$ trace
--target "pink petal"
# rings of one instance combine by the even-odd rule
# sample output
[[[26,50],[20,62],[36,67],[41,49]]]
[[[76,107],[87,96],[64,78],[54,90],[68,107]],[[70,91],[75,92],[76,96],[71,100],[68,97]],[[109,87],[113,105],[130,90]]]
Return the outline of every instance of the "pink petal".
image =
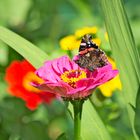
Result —
[[[112,71],[112,66],[113,65],[109,64],[105,66],[97,69],[93,72],[93,77],[97,77],[98,78],[102,76],[102,74],[106,73],[110,71]]]
[[[75,55],[73,58],[73,61],[79,60],[79,55]]]
[[[45,80],[51,81],[54,82],[58,82],[56,81],[60,80],[60,78],[54,70],[53,71],[52,65],[52,61],[46,61],[44,66],[43,66],[36,71],[36,74],[41,78]]]
[[[75,94],[84,90],[85,89],[84,85],[83,87],[76,88],[69,91],[67,94]]]
[[[119,72],[118,70],[113,70],[105,74],[101,80],[99,80],[103,83],[104,83],[110,80],[116,76]]]
[[[115,77],[118,73],[118,70],[112,70],[104,74],[104,76],[100,79],[96,78],[94,82],[92,84],[92,81],[86,90],[89,90],[94,88],[100,85],[101,85]]]
[[[63,87],[56,86],[52,86],[47,84],[39,84],[41,85],[37,85],[35,86],[34,84],[35,87],[43,91],[52,93],[57,95],[58,96],[64,96],[66,92],[65,88]]]
[[[70,60],[69,57],[65,56],[63,56],[58,59],[57,60],[57,64],[59,68],[59,69],[61,72],[62,73],[66,72],[64,71],[72,70],[72,65]]]
[[[84,91],[87,90],[88,87],[92,85],[93,86],[95,85],[93,85],[94,83],[94,79],[92,78],[84,78],[86,79],[82,79],[76,83],[76,86],[79,88],[84,87]],[[94,88],[95,87],[93,87],[93,88]]]
[[[53,93],[57,95],[58,96],[66,97],[68,92],[74,89],[66,83],[62,82],[64,81],[57,83],[52,83],[48,81],[49,82],[46,82],[42,84],[31,83],[33,84],[31,85],[43,91]]]

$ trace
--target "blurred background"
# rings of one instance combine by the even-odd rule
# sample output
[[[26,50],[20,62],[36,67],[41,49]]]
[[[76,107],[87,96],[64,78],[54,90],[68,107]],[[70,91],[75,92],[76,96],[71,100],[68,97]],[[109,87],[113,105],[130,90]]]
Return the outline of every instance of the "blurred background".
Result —
[[[115,65],[109,44],[102,14],[98,0],[78,0],[74,1],[70,0],[22,0],[0,0],[0,25],[8,28],[30,41],[43,50],[48,54],[50,59],[56,58],[65,54],[76,54],[78,50],[77,47],[70,49],[63,49],[63,43],[60,43],[64,38],[70,35],[75,35],[77,31],[81,30],[88,27],[94,27],[98,30],[94,33],[99,40],[99,45],[108,55],[113,65]],[[63,140],[72,138],[72,130],[73,128],[71,120],[64,105],[57,100],[53,100],[48,104],[40,104],[35,110],[31,110],[26,107],[25,102],[21,99],[17,98],[14,94],[10,95],[7,90],[9,85],[5,80],[5,76],[7,72],[7,67],[16,60],[24,60],[21,56],[5,44],[0,41],[0,140],[56,140],[58,136],[63,135],[64,131],[69,132],[69,137],[63,137]],[[98,88],[91,98],[91,100],[113,138],[115,140],[134,140],[130,127],[129,120],[126,114],[127,113],[123,103],[121,89],[119,80],[114,80],[111,84],[113,88],[111,89],[107,89],[103,87]],[[136,44],[140,52],[140,0],[124,0],[126,10],[132,29]]]

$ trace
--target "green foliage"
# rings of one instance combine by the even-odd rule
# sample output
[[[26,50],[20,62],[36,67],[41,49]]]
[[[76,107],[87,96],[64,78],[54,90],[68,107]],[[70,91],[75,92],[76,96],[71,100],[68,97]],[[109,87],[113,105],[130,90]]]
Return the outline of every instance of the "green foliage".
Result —
[[[6,140],[9,138],[12,140],[32,140],[30,139],[36,140],[40,140],[38,139],[45,140],[50,140],[55,139],[61,134],[66,133],[67,135],[67,140],[71,140],[72,137],[73,127],[70,127],[72,122],[69,115],[67,114],[65,110],[65,106],[61,103],[57,101],[55,101],[51,104],[48,106],[40,106],[40,108],[35,111],[31,111],[25,107],[25,103],[19,99],[11,97],[5,97],[0,103],[0,111],[1,109],[0,116],[0,136],[1,140]],[[58,107],[60,112],[58,112],[57,113]],[[50,110],[50,108],[52,109],[54,110]]]
[[[102,93],[96,92],[93,98],[93,95],[91,99],[91,100],[94,104],[98,98],[99,102],[95,107],[104,123],[111,136],[112,139],[113,137],[113,140],[123,140],[125,139],[130,140],[134,140],[133,134],[129,121],[128,117],[126,107],[125,109],[123,98],[119,95],[121,95],[121,92],[116,91],[111,98],[107,98],[101,99],[99,100],[98,96]],[[96,100],[95,98],[96,96]],[[101,105],[98,105],[99,104]]]
[[[0,53],[1,53],[0,60],[0,86],[1,90],[0,95],[0,140],[52,140],[56,139],[61,140],[73,140],[73,123],[70,115],[64,105],[57,101],[45,106],[41,105],[36,111],[31,111],[26,108],[24,103],[19,99],[11,97],[7,97],[7,93],[6,90],[7,86],[3,79],[6,67],[13,59],[21,59],[21,55],[34,65],[37,68],[41,66],[46,59],[52,59],[65,54],[66,53],[59,48],[59,42],[60,38],[73,32],[80,27],[97,25],[99,28],[98,34],[102,41],[101,48],[110,56],[112,56],[112,51],[119,70],[123,86],[123,94],[117,91],[115,93],[111,98],[100,100],[99,97],[93,97],[92,105],[90,101],[86,101],[84,106],[82,122],[82,140],[109,140],[112,138],[115,140],[134,140],[129,123],[127,114],[125,108],[127,106],[131,123],[137,134],[140,138],[140,125],[139,123],[140,111],[139,100],[140,102],[139,81],[139,69],[140,69],[138,52],[135,46],[121,0],[100,0],[101,2],[112,50],[110,48],[109,44],[104,37],[105,30],[103,26],[103,19],[101,15],[101,10],[97,0],[89,0],[85,1],[81,0],[76,1],[54,0],[51,1],[47,0],[0,0],[0,24],[6,27],[0,27]],[[130,20],[138,48],[140,53],[140,33],[139,28],[140,22],[139,18],[140,0],[124,0],[128,16]],[[33,45],[36,44],[40,49]],[[20,55],[16,54],[15,49]],[[18,7],[16,3],[20,3]],[[24,38],[20,37],[19,35],[23,36]],[[124,100],[121,99],[123,95]]]
[[[37,68],[40,67],[47,58],[47,55],[42,51],[34,45],[28,41],[18,35],[3,27],[0,27],[0,40],[1,40],[11,47],[19,53],[24,57],[30,62],[31,62],[33,66]]]
[[[0,106],[0,111],[1,109],[0,116],[0,126],[2,130],[1,134],[0,132],[0,137],[2,137],[2,140],[7,140],[7,135],[9,138],[15,140],[13,139],[19,138],[22,140],[30,140],[32,139],[37,140],[39,139],[46,140],[47,136],[47,130],[46,132],[47,125],[39,121],[35,121],[31,119],[32,116],[34,112],[32,112],[25,107],[24,103],[19,100],[20,99],[6,97],[1,103]],[[5,137],[5,133],[7,134]],[[18,110],[17,108],[18,106]]]
[[[111,138],[106,128],[101,119],[98,115],[98,114],[94,108],[94,107],[88,99],[84,104],[83,107],[82,120],[81,124],[82,128],[81,129],[82,133],[81,131],[82,140],[90,140],[94,139],[101,140],[107,139],[105,140],[110,140]],[[70,104],[69,108],[71,111],[72,113],[73,111],[73,109],[71,105]]]
[[[65,134],[66,133],[61,134],[57,139],[58,140],[66,140],[67,138]]]
[[[136,101],[136,107],[134,108],[133,106],[134,112],[135,110],[135,115],[134,126],[137,134],[140,139],[140,123],[139,119],[140,115],[140,89],[139,87],[137,96]]]
[[[111,138],[106,128],[101,119],[98,115],[97,111],[94,108],[90,102],[91,101],[87,101],[84,103],[83,110],[82,126],[82,136],[83,140],[90,140],[94,139],[98,140],[102,140],[106,139],[107,140],[111,140]]]
[[[1,27],[0,30],[1,30],[0,39],[4,41],[22,55],[31,63],[35,66],[41,66],[45,60],[46,56],[41,50],[37,48],[33,45],[19,36],[5,28]],[[106,138],[106,140],[109,140],[110,138],[108,133],[104,125],[90,103],[86,103],[84,111],[85,110],[83,114],[83,122],[85,122],[82,127],[84,128],[82,134],[83,139],[85,139],[92,140],[95,136],[96,138],[97,139],[102,139]],[[20,47],[18,46],[22,41],[22,46]],[[36,58],[37,54],[41,54],[38,57],[37,56]],[[89,119],[88,120],[87,122],[87,117],[87,115]],[[27,47],[22,47],[23,46],[29,46]],[[13,40],[10,39],[13,38]],[[93,124],[91,123],[92,121],[93,123]],[[92,134],[92,135],[89,134],[93,133]],[[90,127],[90,132],[89,130]],[[88,100],[87,102],[89,102]],[[32,51],[33,50],[35,51]],[[94,120],[95,119],[97,120]],[[88,125],[87,124],[88,122]]]
[[[138,51],[135,45],[132,33],[130,27],[123,5],[122,0],[116,0],[112,1],[104,0],[100,0],[101,2],[106,24],[107,29],[109,36],[110,43],[112,48],[114,58],[115,58],[117,65],[120,71],[121,81],[122,81],[123,89],[124,100],[125,100],[133,130],[135,135],[136,136],[134,128],[134,117],[135,113],[130,104],[134,106],[136,105],[136,96],[137,96],[140,83],[140,75],[139,71],[140,67],[140,61]]]

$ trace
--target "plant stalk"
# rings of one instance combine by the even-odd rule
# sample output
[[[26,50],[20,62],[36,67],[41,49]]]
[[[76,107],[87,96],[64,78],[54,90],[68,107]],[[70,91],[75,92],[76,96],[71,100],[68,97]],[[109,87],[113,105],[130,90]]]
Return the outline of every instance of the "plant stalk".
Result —
[[[81,140],[81,123],[82,113],[82,109],[84,101],[85,100],[78,100],[76,101],[72,101],[73,108],[74,112],[74,140]]]
[[[72,60],[73,55],[71,50],[67,50],[68,57],[69,56]]]

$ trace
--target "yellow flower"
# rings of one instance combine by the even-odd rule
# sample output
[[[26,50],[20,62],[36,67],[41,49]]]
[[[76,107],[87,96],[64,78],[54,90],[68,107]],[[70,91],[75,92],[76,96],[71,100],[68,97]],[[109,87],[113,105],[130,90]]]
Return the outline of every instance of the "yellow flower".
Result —
[[[70,35],[68,36],[67,36],[61,39],[60,42],[61,49],[66,50],[74,50],[74,49],[79,47],[80,45],[80,40],[78,41],[74,35]]]
[[[98,30],[97,27],[93,26],[94,27],[84,27],[76,31],[75,34],[76,37],[79,38],[83,37],[85,34],[96,34]]]
[[[89,34],[93,35],[93,40],[92,38],[93,42],[95,42],[99,47],[101,43],[101,40],[100,39],[96,37],[97,29],[98,31],[97,27],[93,26],[94,27],[85,27],[80,29],[76,31],[74,35],[70,35],[65,37],[60,40],[60,45],[61,49],[66,50],[73,50],[80,47],[81,39],[85,34]]]
[[[113,91],[115,91],[117,89],[121,90],[122,88],[121,82],[119,76],[120,75],[117,76],[113,79],[106,83],[100,86],[99,87],[100,90],[105,97],[109,97],[112,96]],[[117,68],[116,67],[115,62],[110,58],[108,58],[109,61],[112,65],[113,69]]]
[[[99,47],[101,43],[101,40],[98,38],[91,39],[93,40],[91,41],[95,42]]]

